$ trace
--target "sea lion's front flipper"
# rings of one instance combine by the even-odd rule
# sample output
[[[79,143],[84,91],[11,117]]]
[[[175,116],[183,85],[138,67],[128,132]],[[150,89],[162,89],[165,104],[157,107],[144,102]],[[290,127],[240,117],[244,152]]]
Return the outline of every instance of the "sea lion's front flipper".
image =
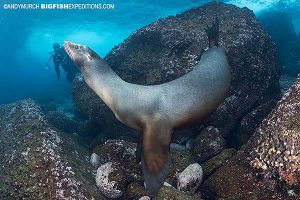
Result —
[[[166,177],[168,174],[171,162],[171,158],[169,150],[169,146],[171,138],[171,131],[166,128],[160,127],[158,128],[149,128],[143,132],[143,136],[142,159],[142,166],[146,188],[148,191],[150,197],[155,197],[160,189],[163,185]]]

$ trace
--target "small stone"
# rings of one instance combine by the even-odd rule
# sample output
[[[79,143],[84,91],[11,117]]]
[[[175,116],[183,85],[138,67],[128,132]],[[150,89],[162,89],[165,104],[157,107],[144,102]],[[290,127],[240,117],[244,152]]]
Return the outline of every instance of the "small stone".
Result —
[[[171,143],[170,146],[171,149],[180,150],[186,150],[186,146],[179,144],[175,143]]]
[[[176,176],[192,163],[196,163],[195,162],[192,157],[192,155],[186,148],[185,150],[171,149],[171,154],[172,164],[167,177],[166,181],[172,185],[176,186]]]
[[[95,169],[97,169],[99,167],[100,163],[100,157],[95,153],[94,152],[91,156],[90,160],[91,164],[94,168]]]
[[[294,190],[288,190],[288,195],[290,196],[294,196],[292,197],[296,196],[296,194]]]
[[[180,191],[187,192],[185,193],[191,194],[195,193],[195,192],[200,185],[202,181],[203,176],[203,172],[202,167],[197,163],[196,163],[189,165],[178,177],[177,185],[177,189]]]
[[[194,140],[195,139],[191,138],[187,141],[186,146],[186,147],[188,150],[192,150],[194,142]]]
[[[126,185],[126,177],[123,171],[117,164],[112,162],[108,162],[100,166],[97,171],[96,178],[96,184],[101,192],[102,193],[107,197],[110,198],[118,198],[123,196]]]
[[[164,186],[169,187],[174,187],[172,185],[167,182],[164,182]]]
[[[148,196],[144,196],[139,199],[140,200],[150,200],[152,199]]]

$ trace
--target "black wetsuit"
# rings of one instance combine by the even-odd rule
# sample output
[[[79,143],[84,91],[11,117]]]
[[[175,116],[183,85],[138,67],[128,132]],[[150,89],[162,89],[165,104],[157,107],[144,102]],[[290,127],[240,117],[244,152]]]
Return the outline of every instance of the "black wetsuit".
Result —
[[[53,61],[55,68],[56,73],[58,78],[60,78],[60,70],[59,66],[62,66],[63,69],[66,73],[66,77],[67,81],[72,82],[73,82],[74,79],[77,73],[79,73],[79,71],[77,68],[66,53],[63,47],[58,48],[60,49],[56,49],[53,55]]]

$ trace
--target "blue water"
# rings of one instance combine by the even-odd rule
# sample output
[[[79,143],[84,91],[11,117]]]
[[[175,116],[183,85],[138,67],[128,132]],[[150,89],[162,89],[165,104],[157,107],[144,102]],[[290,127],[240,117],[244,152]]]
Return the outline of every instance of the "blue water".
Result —
[[[0,23],[1,27],[0,36],[0,103],[6,103],[30,97],[35,99],[52,98],[59,102],[71,98],[71,84],[63,77],[58,81],[52,63],[50,69],[46,69],[45,64],[49,57],[48,52],[52,52],[52,43],[57,42],[61,43],[65,40],[83,44],[89,46],[97,52],[100,56],[104,56],[109,50],[129,36],[133,31],[160,18],[176,14],[186,10],[192,7],[198,6],[210,1],[184,0],[174,0],[158,1],[160,0],[103,1],[90,0],[88,3],[113,3],[116,7],[111,10],[3,10],[3,3],[74,3],[74,1],[58,1],[52,0],[42,1],[26,0],[20,1],[2,0],[0,4]],[[260,0],[229,0],[225,2],[235,4],[241,7],[247,6],[257,14],[267,10],[276,10],[287,11],[291,17],[296,31],[300,32],[300,4],[298,0],[268,0],[264,1]],[[87,3],[86,0],[75,1],[77,2]]]

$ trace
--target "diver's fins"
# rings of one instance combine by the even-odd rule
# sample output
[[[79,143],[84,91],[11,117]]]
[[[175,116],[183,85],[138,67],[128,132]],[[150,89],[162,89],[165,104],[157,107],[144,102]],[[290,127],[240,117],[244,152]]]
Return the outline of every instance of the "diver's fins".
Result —
[[[55,68],[56,74],[58,79],[60,79],[60,72],[59,65],[57,64],[55,64]]]
[[[209,43],[209,47],[216,46],[220,46],[218,45],[219,35],[219,20],[217,16],[215,19],[215,21],[209,28],[207,25],[207,29],[205,29],[208,39]]]
[[[171,137],[171,131],[160,127],[161,128],[154,128],[146,130],[143,134],[142,160],[142,166],[145,184],[147,190],[150,197],[155,197],[163,185],[166,178],[168,174],[171,163],[171,158],[169,148]]]

